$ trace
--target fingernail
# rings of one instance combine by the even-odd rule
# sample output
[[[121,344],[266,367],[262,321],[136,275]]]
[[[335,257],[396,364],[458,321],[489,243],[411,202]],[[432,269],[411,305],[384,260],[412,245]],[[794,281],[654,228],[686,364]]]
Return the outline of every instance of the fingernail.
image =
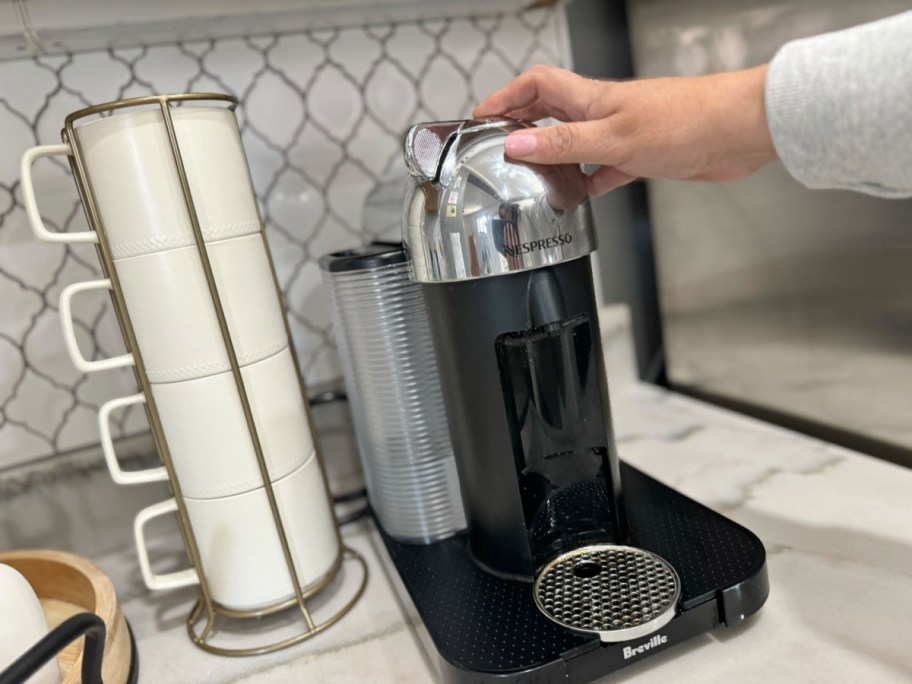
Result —
[[[505,141],[505,150],[507,155],[513,157],[520,158],[528,156],[534,153],[537,145],[536,136],[522,133],[513,133],[508,136]]]

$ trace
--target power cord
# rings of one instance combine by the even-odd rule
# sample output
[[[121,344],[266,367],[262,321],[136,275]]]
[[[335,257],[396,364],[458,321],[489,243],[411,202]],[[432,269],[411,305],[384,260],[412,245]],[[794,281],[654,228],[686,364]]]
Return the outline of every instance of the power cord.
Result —
[[[369,515],[370,511],[369,505],[365,504],[365,505],[343,516],[337,518],[340,527],[353,523]]]
[[[340,390],[328,390],[318,393],[308,399],[311,407],[323,405],[339,401],[348,401],[347,392]],[[364,505],[344,515],[337,518],[340,527],[350,524],[367,516],[370,512],[369,505],[366,501]],[[364,487],[353,491],[332,495],[334,505],[352,502],[361,499],[366,499],[368,493]]]
[[[334,504],[345,503],[358,500],[367,496],[366,488],[361,488],[350,492],[334,495],[333,500]]]

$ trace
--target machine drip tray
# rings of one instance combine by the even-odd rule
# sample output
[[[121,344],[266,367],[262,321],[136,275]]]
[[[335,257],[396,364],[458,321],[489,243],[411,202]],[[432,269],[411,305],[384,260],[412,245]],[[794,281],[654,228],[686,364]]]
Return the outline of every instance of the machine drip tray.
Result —
[[[675,615],[681,589],[677,574],[667,562],[653,553],[632,547],[609,544],[597,544],[582,547],[560,555],[546,565],[535,579],[533,596],[537,606],[547,617],[563,627],[583,633],[595,634],[604,642],[626,641],[643,637],[666,625]]]
[[[680,595],[677,614],[661,627],[663,619],[650,620],[648,633],[633,629],[628,640],[604,643],[597,628],[585,633],[559,624],[537,608],[533,583],[501,579],[480,569],[471,558],[465,534],[426,546],[397,543],[379,530],[388,553],[388,572],[425,641],[425,646],[445,683],[515,682],[529,684],[589,682],[717,626],[735,624],[760,609],[769,593],[764,546],[752,532],[622,462],[621,470],[627,516],[631,531],[630,548],[647,552],[642,557],[667,561],[678,577]],[[661,573],[650,561],[650,572]],[[736,648],[722,643],[717,648]]]

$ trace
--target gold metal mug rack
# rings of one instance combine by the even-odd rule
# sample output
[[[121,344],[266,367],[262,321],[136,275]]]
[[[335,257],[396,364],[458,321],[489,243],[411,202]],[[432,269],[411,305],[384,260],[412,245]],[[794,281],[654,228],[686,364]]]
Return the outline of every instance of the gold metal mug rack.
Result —
[[[128,352],[133,355],[135,380],[146,398],[145,408],[156,447],[166,470],[176,503],[178,521],[184,545],[199,578],[199,597],[188,616],[187,627],[192,641],[202,649],[220,655],[243,656],[272,652],[301,642],[329,628],[349,612],[364,592],[368,573],[365,561],[358,553],[343,544],[333,512],[339,554],[329,573],[313,584],[302,587],[297,574],[238,362],[217,288],[188,180],[171,112],[175,103],[208,101],[223,104],[233,111],[239,102],[234,96],[212,93],[190,93],[175,95],[138,97],[93,106],[79,110],[67,116],[61,134],[63,142],[70,146],[69,161],[90,228],[98,235],[96,246],[104,275],[111,283],[111,295],[116,315]],[[272,515],[294,591],[294,597],[268,607],[246,611],[230,609],[213,601],[198,546],[176,474],[114,263],[108,239],[85,167],[75,122],[86,117],[108,113],[125,108],[159,106],[162,116],[197,247],[236,385]],[[302,632],[274,643],[245,648],[225,648],[211,643],[217,618],[240,619],[259,618],[295,607],[299,607],[306,629]],[[322,623],[315,622],[306,603],[336,578],[346,558],[361,565],[363,573],[355,595]],[[283,321],[301,392],[307,406],[307,396],[287,317],[282,305]],[[266,237],[264,224],[260,215],[260,233],[264,241],[277,297],[283,303],[283,297]],[[315,438],[316,452],[328,500],[332,501],[320,448]],[[312,434],[316,434],[308,407],[308,418]],[[205,625],[198,631],[201,618],[205,618]]]

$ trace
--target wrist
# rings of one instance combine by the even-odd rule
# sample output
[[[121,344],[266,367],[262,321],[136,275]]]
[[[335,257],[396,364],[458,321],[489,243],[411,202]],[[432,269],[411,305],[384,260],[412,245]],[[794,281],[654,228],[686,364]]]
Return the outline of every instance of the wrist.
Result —
[[[768,63],[749,70],[751,81],[753,115],[752,113],[753,130],[750,136],[754,144],[756,153],[763,158],[764,163],[779,158],[773,142],[766,110],[766,99],[765,95],[768,70]]]
[[[777,154],[772,140],[766,111],[765,92],[768,65],[765,64],[734,73],[740,86],[734,89],[739,100],[737,104],[739,114],[735,119],[737,136],[736,147],[744,162],[757,169],[764,164],[777,158]]]
[[[722,180],[740,178],[753,172],[768,162],[777,158],[768,124],[765,102],[765,91],[767,68],[765,64],[754,68],[717,74],[707,77],[712,81],[710,92],[715,104],[715,116],[707,117],[707,136],[714,141],[715,160],[712,164],[715,170],[708,175],[710,180]]]

